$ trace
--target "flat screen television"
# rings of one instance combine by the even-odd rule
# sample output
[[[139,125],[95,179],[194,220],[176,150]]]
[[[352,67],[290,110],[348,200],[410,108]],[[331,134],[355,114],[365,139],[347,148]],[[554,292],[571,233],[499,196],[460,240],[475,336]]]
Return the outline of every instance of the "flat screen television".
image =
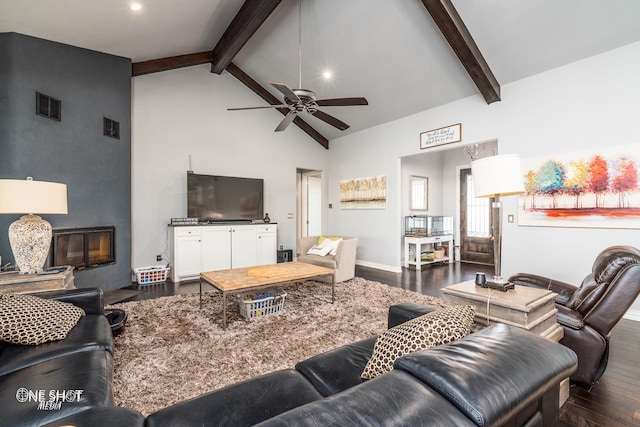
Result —
[[[200,222],[252,221],[263,219],[263,192],[264,186],[263,179],[207,175],[187,173],[188,207],[188,218],[198,218]]]

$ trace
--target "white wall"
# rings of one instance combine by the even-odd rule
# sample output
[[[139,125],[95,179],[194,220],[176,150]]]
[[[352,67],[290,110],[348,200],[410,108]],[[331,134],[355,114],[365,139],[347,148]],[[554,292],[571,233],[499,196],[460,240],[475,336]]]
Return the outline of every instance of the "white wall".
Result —
[[[329,228],[360,237],[359,260],[395,269],[400,265],[401,251],[388,249],[400,247],[402,214],[399,184],[401,177],[399,158],[421,152],[419,145],[420,132],[462,122],[464,140],[458,146],[497,139],[500,153],[515,152],[526,158],[614,145],[640,144],[638,100],[640,96],[640,42],[630,45],[522,80],[502,87],[502,101],[489,105],[478,95],[407,117],[334,140],[329,155],[328,196],[334,203],[338,198],[338,182],[342,179],[376,175],[388,175],[387,209],[383,211],[358,211],[330,210],[328,216]],[[610,245],[627,244],[640,247],[640,230],[525,227],[504,223],[503,270],[506,276],[521,271],[535,272],[578,284],[590,270],[593,260],[599,251]],[[505,214],[517,214],[517,197],[503,198]],[[633,309],[640,310],[640,304],[637,300]],[[438,151],[443,147],[435,147],[429,150]]]
[[[443,179],[443,153],[439,152],[432,155],[427,155],[423,154],[401,158],[401,194],[402,216],[413,215],[443,215],[443,190],[444,186]],[[410,182],[411,176],[418,176],[428,178],[428,211],[410,211]]]
[[[296,168],[322,170],[326,168],[327,151],[295,126],[279,133],[272,132],[283,117],[279,112],[269,110],[229,112],[225,108],[261,105],[265,103],[226,72],[220,76],[210,73],[210,66],[194,67],[136,77],[133,81],[132,188],[132,263],[134,267],[154,265],[157,253],[168,257],[166,230],[171,217],[187,217],[186,172],[189,168],[189,154],[192,159],[192,167],[195,173],[263,178],[265,190],[265,209],[272,221],[278,223],[278,245],[295,250],[295,218],[287,219],[287,213],[296,213]]]
[[[136,77],[133,86],[132,190],[133,204],[133,267],[153,265],[156,254],[166,252],[166,225],[172,217],[186,216],[186,175],[188,155],[192,155],[194,172],[265,178],[265,210],[278,224],[279,244],[295,249],[295,219],[287,220],[287,213],[295,212],[296,168],[324,170],[325,206],[333,204],[323,219],[325,233],[359,236],[358,263],[398,271],[401,264],[402,204],[401,158],[425,152],[419,148],[419,132],[462,122],[464,140],[459,143],[428,149],[432,153],[473,143],[497,140],[500,153],[515,152],[526,158],[614,145],[640,144],[637,101],[640,97],[640,42],[501,87],[503,101],[489,105],[478,95],[333,140],[329,151],[325,150],[295,127],[278,134],[271,132],[282,117],[277,111],[227,112],[228,107],[260,105],[260,100],[228,74],[213,75],[207,65]],[[597,253],[606,246],[622,243],[640,247],[640,230],[523,227],[504,223],[503,270],[506,276],[519,271],[529,271],[576,283],[588,272]],[[383,210],[339,210],[339,180],[377,175],[387,175],[387,207]],[[517,214],[517,197],[503,198],[506,214]],[[455,202],[443,194],[442,210],[448,213]],[[633,307],[640,310],[640,302]]]

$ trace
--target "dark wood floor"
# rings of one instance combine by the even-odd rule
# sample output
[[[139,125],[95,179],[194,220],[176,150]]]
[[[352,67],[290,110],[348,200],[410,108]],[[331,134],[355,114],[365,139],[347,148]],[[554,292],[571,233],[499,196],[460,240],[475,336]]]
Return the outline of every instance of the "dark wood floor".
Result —
[[[589,390],[572,386],[569,399],[561,409],[561,426],[595,427],[640,426],[640,323],[624,319],[614,328],[611,338],[610,358],[607,370],[597,383]],[[477,270],[491,275],[492,269],[486,266],[459,263],[428,266],[419,272],[412,269],[404,269],[401,274],[392,273],[365,267],[356,266],[356,276],[437,297],[442,297],[442,288],[463,281],[473,279]],[[169,283],[146,287],[142,293],[130,300],[137,300],[184,293],[199,292],[198,281],[176,285]]]

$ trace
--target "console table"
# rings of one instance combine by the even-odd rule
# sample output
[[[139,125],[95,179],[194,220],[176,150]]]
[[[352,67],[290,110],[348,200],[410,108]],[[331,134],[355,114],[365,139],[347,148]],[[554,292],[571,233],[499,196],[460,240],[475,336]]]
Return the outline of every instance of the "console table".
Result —
[[[60,272],[52,274],[23,274],[16,272],[4,273],[0,274],[0,294],[5,293],[34,293],[65,289],[72,289],[76,287],[74,285],[73,266],[67,266],[65,267],[60,267]]]
[[[424,265],[439,262],[447,262],[452,263],[454,258],[453,235],[437,235],[439,236],[420,237],[404,236],[404,266],[415,265],[416,270],[421,270],[421,266]],[[430,245],[432,250],[436,244],[443,244],[448,243],[448,255],[441,258],[435,258],[431,261],[422,261],[421,257],[422,247],[424,245]],[[414,245],[415,260],[410,260],[410,245]]]

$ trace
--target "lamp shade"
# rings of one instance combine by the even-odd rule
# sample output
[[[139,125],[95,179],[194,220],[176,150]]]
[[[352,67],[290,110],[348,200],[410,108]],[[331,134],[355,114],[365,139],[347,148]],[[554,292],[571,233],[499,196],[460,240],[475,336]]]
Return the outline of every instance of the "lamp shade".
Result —
[[[515,154],[506,154],[482,158],[474,161],[471,164],[473,184],[475,197],[485,197],[504,196],[522,193],[524,192],[523,174],[521,165],[520,156]]]
[[[22,180],[4,179],[0,181],[0,213],[5,214],[67,214],[67,187],[65,184],[32,180]]]

